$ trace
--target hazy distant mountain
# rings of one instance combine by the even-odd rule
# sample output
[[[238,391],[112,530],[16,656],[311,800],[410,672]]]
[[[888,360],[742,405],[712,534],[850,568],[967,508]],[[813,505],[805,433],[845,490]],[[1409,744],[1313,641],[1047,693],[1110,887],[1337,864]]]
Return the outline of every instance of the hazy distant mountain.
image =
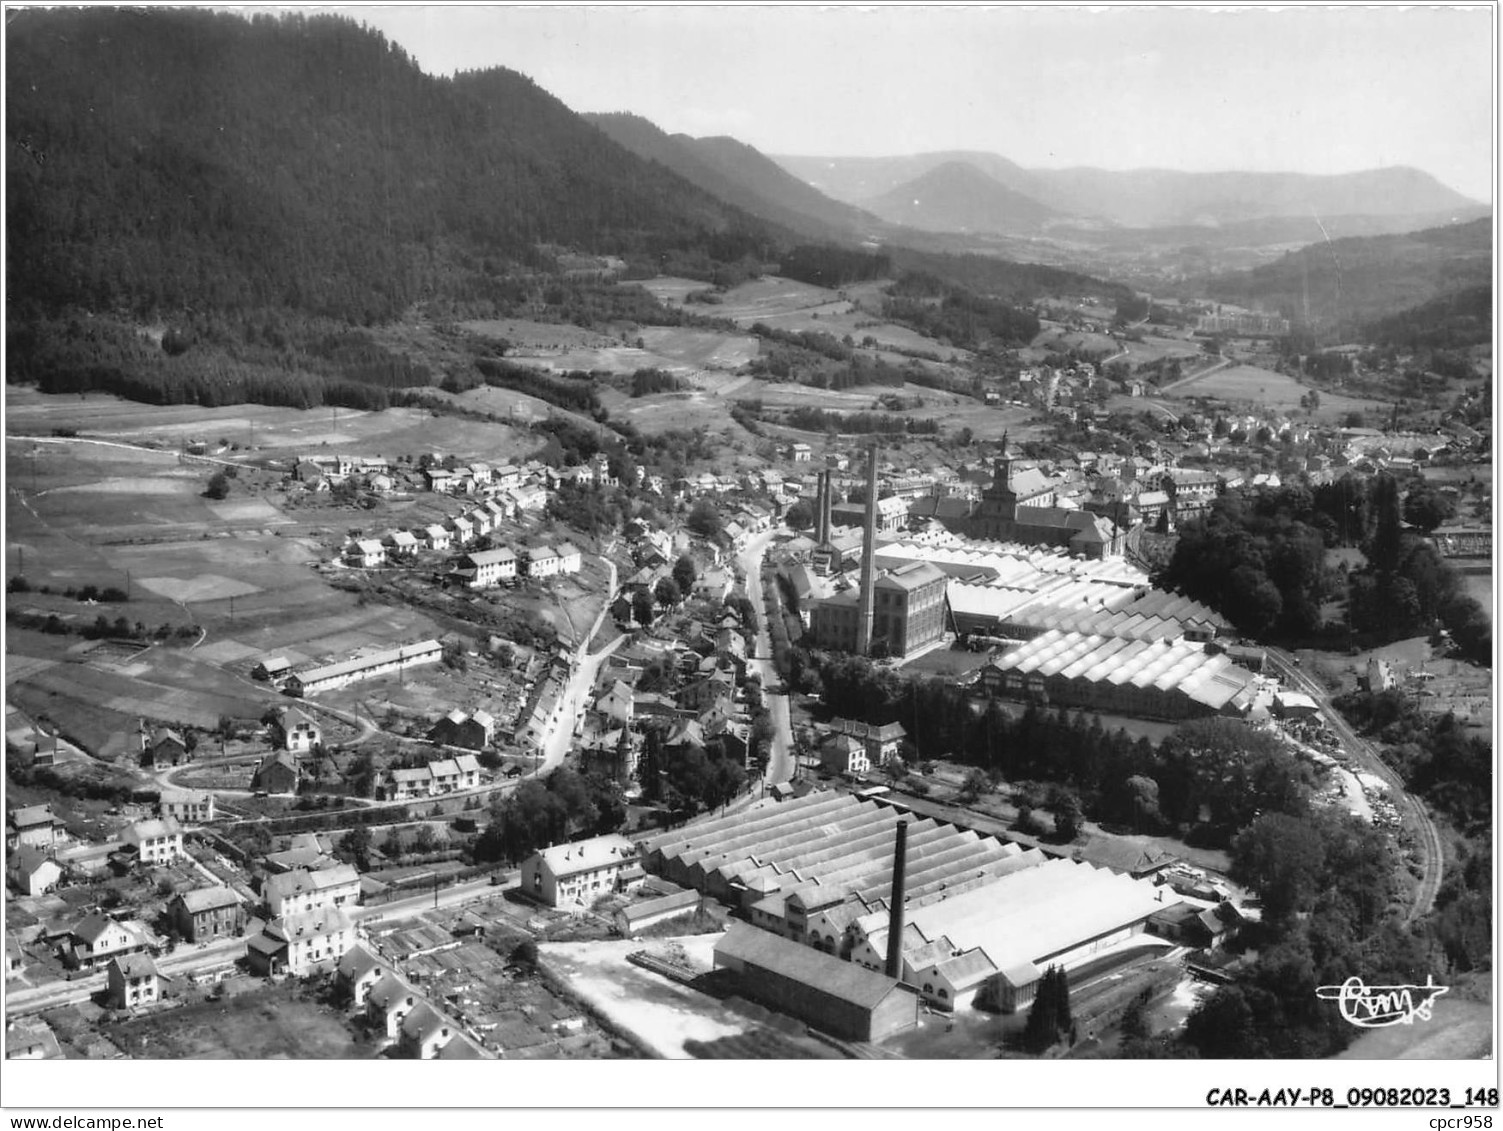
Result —
[[[864,203],[870,211],[890,222],[933,231],[958,232],[984,232],[1008,234],[1037,231],[1045,221],[1057,215],[1054,210],[1032,198],[1003,185],[973,165],[963,161],[952,161],[941,165]]]
[[[945,151],[919,155],[865,158],[829,158],[774,155],[770,158],[796,177],[807,182],[834,199],[855,204],[879,198],[901,185],[919,178],[943,165],[959,162],[972,166],[1003,186],[1039,199],[1042,189],[1027,170],[1000,155],[977,151]]]
[[[1301,321],[1307,308],[1312,321],[1349,327],[1430,302],[1445,296],[1491,283],[1492,271],[1493,221],[1487,219],[1401,234],[1315,243],[1258,268],[1207,278],[1194,288],[1213,300],[1276,309]]]
[[[1191,173],[1163,170],[1112,171],[1088,168],[1033,171],[1061,209],[1083,215],[1096,215],[1127,225],[1143,227],[1180,224],[1220,225],[1280,216],[1339,215],[1392,216],[1438,212],[1477,204],[1419,170],[1407,167],[1392,167],[1338,175],[1235,172]]]
[[[598,113],[581,115],[620,145],[643,158],[656,161],[707,192],[746,211],[810,237],[850,239],[880,227],[876,218],[846,203],[832,200],[750,146],[729,137],[694,138],[683,134],[670,135],[645,118],[628,113]]]
[[[1395,167],[1338,175],[1236,172],[1198,173],[1152,169],[1117,171],[1090,168],[1026,169],[997,154],[943,152],[900,157],[846,158],[774,156],[773,160],[834,198],[855,203],[879,197],[903,183],[954,161],[964,161],[1008,188],[1024,194],[1060,212],[1132,227],[1215,226],[1281,216],[1339,215],[1395,216],[1438,213],[1477,205],[1417,168]]]

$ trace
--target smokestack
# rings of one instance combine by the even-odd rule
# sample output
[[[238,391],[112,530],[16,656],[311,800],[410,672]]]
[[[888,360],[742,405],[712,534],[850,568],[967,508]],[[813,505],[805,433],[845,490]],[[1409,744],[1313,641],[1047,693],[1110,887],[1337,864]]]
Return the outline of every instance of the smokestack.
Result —
[[[823,473],[823,497],[821,517],[823,533],[823,541],[827,543],[831,540],[833,488],[832,472],[827,468]]]
[[[889,977],[900,980],[902,976],[902,939],[905,925],[904,918],[907,822],[901,819],[897,822],[892,883],[890,897],[888,944],[886,960],[886,973]]]
[[[874,442],[869,451],[868,461],[863,550],[860,585],[860,605],[856,652],[864,657],[870,653],[874,619],[875,541],[877,506],[877,481],[878,445]]]
[[[817,483],[815,537],[816,545],[821,545],[828,541],[827,521],[829,502],[828,496],[829,488],[828,471],[821,471],[818,476]]]

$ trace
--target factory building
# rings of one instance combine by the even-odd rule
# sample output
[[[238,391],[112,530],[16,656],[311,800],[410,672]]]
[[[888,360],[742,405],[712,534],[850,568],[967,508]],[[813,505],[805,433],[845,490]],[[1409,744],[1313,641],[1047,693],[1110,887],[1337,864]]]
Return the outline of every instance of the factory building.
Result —
[[[1257,677],[1222,654],[1212,654],[1200,644],[1188,641],[1147,640],[1050,630],[990,662],[979,678],[1004,697],[1022,699],[1046,696],[1051,704],[1136,716],[1176,720],[1222,714],[1242,716],[1252,707],[1257,691]]]
[[[904,562],[878,575],[876,564],[878,521],[882,503],[893,500],[876,500],[878,450],[875,445],[868,452],[867,485],[859,585],[817,603],[811,612],[810,627],[817,647],[870,655],[906,656],[942,639],[947,621],[946,574],[924,562]],[[817,542],[813,558],[816,572],[827,574],[840,567],[841,556],[832,543],[830,531],[830,484],[827,472],[821,476],[818,494]]]

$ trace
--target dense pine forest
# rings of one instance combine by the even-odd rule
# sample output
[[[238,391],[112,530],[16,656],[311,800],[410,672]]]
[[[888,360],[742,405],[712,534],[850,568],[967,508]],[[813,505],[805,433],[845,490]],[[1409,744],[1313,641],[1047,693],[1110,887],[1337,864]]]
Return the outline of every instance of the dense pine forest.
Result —
[[[508,308],[558,272],[557,248],[625,259],[627,276],[670,270],[712,278],[716,266],[774,259],[781,233],[622,149],[520,74],[500,69],[443,79],[426,76],[398,46],[342,17],[96,9],[15,13],[7,42],[10,377],[58,388],[103,387],[153,400],[259,399],[294,369],[312,378],[305,393],[284,389],[283,403],[323,400],[322,380],[396,386],[429,382],[395,360],[375,374],[319,348],[333,333],[386,322],[423,303]],[[169,335],[141,344],[125,327],[166,326]],[[192,364],[168,364],[193,349]]]

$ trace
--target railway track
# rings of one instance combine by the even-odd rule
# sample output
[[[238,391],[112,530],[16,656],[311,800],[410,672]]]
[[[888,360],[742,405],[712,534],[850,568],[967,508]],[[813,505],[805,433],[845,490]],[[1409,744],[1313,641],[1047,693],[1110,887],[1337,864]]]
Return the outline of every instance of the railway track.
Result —
[[[1405,816],[1404,824],[1416,833],[1422,871],[1403,920],[1407,926],[1429,912],[1433,907],[1444,877],[1444,847],[1438,830],[1422,801],[1405,790],[1403,780],[1383,762],[1376,749],[1356,732],[1331,703],[1325,688],[1318,681],[1307,675],[1281,650],[1270,647],[1265,652],[1288,684],[1309,694],[1319,705],[1326,722],[1334,730],[1342,744],[1367,772],[1371,772],[1387,783],[1397,806]]]

